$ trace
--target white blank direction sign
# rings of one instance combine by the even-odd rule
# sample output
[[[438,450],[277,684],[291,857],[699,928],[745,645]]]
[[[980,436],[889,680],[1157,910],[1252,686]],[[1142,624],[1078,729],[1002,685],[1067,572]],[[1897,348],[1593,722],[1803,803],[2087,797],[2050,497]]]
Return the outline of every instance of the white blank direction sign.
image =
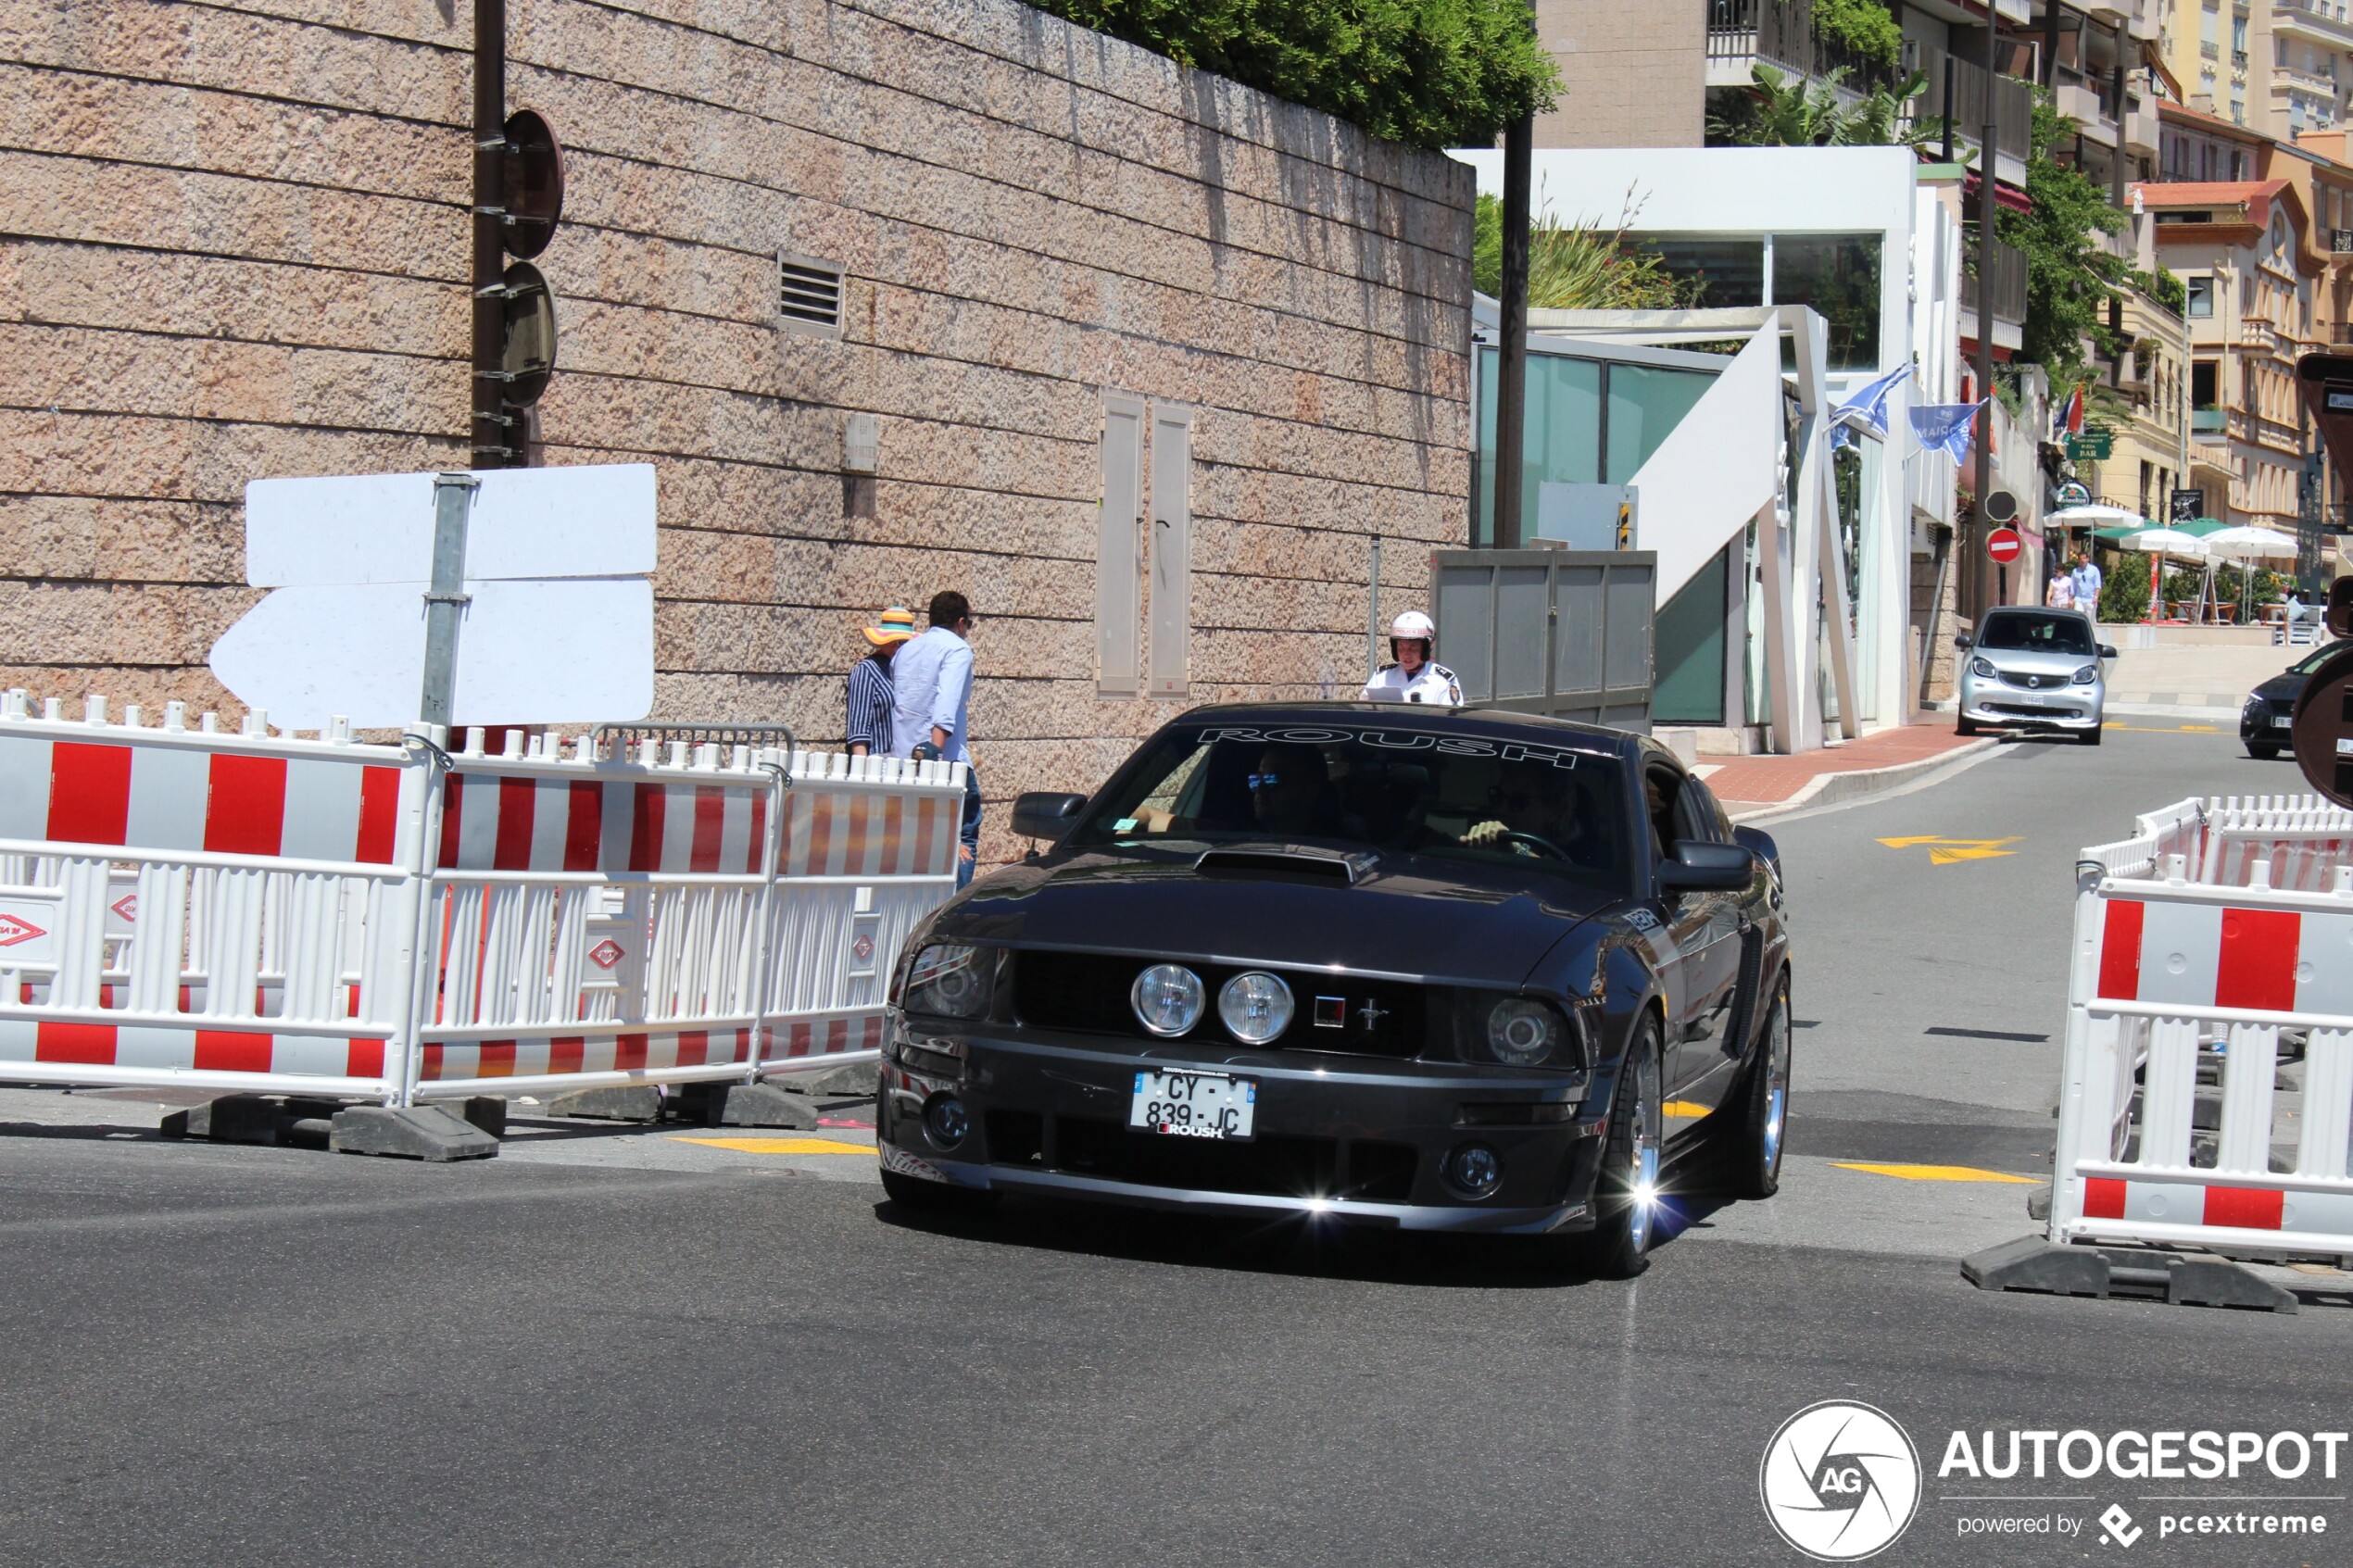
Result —
[[[472,500],[452,720],[457,724],[587,722],[641,718],[652,706],[652,571],[655,560],[655,481],[650,464],[481,471]],[[433,473],[255,481],[247,486],[248,581],[274,590],[214,644],[209,665],[231,692],[286,727],[319,728],[338,713],[362,728],[410,724],[420,713],[434,509]]]

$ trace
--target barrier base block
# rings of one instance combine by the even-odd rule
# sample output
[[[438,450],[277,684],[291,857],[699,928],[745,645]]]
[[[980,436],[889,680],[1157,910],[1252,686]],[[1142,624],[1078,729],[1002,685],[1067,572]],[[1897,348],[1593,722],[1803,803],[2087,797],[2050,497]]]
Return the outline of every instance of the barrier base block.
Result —
[[[2183,1304],[2294,1313],[2298,1310],[2295,1294],[2268,1283],[2239,1263],[2217,1256],[2139,1248],[2054,1245],[2038,1236],[2026,1236],[1971,1255],[1961,1262],[1962,1276],[1978,1288],[2106,1298],[2126,1297]]]
[[[415,1159],[435,1162],[494,1157],[498,1152],[498,1140],[446,1108],[432,1105],[404,1109],[365,1105],[345,1109],[334,1115],[329,1147],[338,1152]]]
[[[672,1112],[682,1121],[697,1122],[709,1126],[739,1126],[812,1130],[819,1124],[816,1111],[808,1100],[784,1092],[773,1084],[709,1083],[676,1085],[672,1093]]]
[[[663,1111],[661,1086],[653,1085],[617,1085],[585,1088],[560,1096],[547,1106],[546,1115],[648,1123],[659,1122]]]
[[[877,1065],[871,1061],[847,1063],[824,1072],[808,1072],[780,1074],[768,1081],[794,1094],[820,1098],[863,1098],[875,1096],[878,1089]]]
[[[201,1138],[215,1142],[268,1145],[278,1143],[279,1107],[271,1098],[258,1095],[231,1094],[201,1105],[168,1113],[159,1123],[162,1135],[176,1138]]]

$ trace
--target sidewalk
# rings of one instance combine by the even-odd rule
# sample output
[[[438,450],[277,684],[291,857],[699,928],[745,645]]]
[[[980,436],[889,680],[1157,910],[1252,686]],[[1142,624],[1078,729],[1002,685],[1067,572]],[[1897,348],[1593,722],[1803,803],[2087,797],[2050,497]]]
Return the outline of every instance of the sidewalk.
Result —
[[[1811,805],[1820,805],[1900,785],[1969,754],[1991,748],[1997,741],[1989,736],[1965,737],[1957,734],[1951,717],[1931,715],[1918,722],[1872,732],[1856,741],[1799,755],[1743,757],[1717,766],[1695,768],[1735,820]]]

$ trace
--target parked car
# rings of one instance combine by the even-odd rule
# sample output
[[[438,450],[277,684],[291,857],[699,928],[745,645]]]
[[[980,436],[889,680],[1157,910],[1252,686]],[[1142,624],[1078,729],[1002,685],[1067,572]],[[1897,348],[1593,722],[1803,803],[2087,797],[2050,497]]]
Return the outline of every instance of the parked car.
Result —
[[[2290,744],[2290,734],[2296,702],[2309,675],[2334,656],[2353,646],[2353,641],[2338,641],[2313,648],[2282,672],[2258,685],[2246,699],[2241,714],[2240,735],[2249,756],[2262,759],[2276,759]]]
[[[976,883],[912,934],[894,973],[876,1123],[884,1184],[897,1203],[939,1208],[1012,1191],[1169,1210],[1315,1216],[1400,1228],[1571,1236],[1592,1269],[1622,1277],[1643,1268],[1661,1193],[1680,1180],[1764,1198],[1778,1186],[1790,1073],[1789,947],[1778,851],[1766,834],[1736,826],[1669,750],[1643,736],[1548,719],[1365,703],[1224,706],[1188,712],[1145,742],[1097,794],[1020,797],[1013,831],[1051,847]]]
[[[1972,635],[1957,636],[1956,646],[1968,656],[1959,676],[1957,732],[1972,735],[1982,726],[2075,734],[2093,746],[2100,744],[2104,721],[2104,662],[2118,657],[2116,648],[2097,642],[2095,626],[2088,615],[2072,609],[2002,607],[1985,612]]]

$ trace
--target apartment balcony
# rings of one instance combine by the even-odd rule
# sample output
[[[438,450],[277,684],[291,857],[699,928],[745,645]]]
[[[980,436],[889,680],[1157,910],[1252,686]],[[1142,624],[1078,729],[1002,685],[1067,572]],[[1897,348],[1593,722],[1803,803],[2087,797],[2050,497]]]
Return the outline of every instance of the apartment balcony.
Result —
[[[2272,0],[2272,27],[2275,34],[2304,39],[2330,48],[2340,49],[2353,47],[2353,5],[2345,0]]]
[[[2027,83],[2004,76],[1990,79],[1982,67],[1917,40],[1906,44],[1904,69],[1922,74],[1926,87],[1910,107],[1916,122],[1937,123],[1948,116],[1953,119],[1956,144],[1978,147],[1990,117],[1995,132],[1994,176],[1998,182],[2022,188],[2031,135],[2032,94]],[[1946,97],[1948,67],[1952,82],[1949,105]]]
[[[2221,439],[2227,435],[2230,423],[2229,410],[2217,407],[2193,409],[2190,416],[2190,424],[2193,434],[2208,439]]]
[[[2004,343],[2003,327],[2020,328],[2024,321],[2028,302],[2028,262],[2023,251],[1997,243],[1993,246],[1989,268],[1991,290],[1982,290],[1975,268],[1975,250],[1972,243],[1967,249],[1960,295],[1961,307],[1975,318],[1982,295],[1991,293],[1990,312],[1995,326],[1994,342]]]
[[[2054,84],[2054,106],[2062,116],[2074,122],[2085,140],[2113,150],[2117,146],[2119,127],[2108,100],[2110,95],[2105,83],[2096,84],[2062,69]]]
[[[2285,352],[2281,335],[2274,324],[2266,319],[2254,316],[2241,317],[2238,345],[2241,348],[2254,349],[2276,354]]]
[[[2275,90],[2281,88],[2301,93],[2324,101],[2334,107],[2338,94],[2338,83],[2335,78],[2284,65],[2274,65],[2272,72],[2272,80]]]
[[[1835,71],[1842,88],[1859,94],[1878,86],[1894,86],[1900,78],[1880,63],[1856,55],[1843,44],[1815,33],[1811,0],[1706,0],[1706,84],[1710,87],[1746,87],[1753,82],[1753,67],[1762,63],[1787,76],[1827,82]]]

